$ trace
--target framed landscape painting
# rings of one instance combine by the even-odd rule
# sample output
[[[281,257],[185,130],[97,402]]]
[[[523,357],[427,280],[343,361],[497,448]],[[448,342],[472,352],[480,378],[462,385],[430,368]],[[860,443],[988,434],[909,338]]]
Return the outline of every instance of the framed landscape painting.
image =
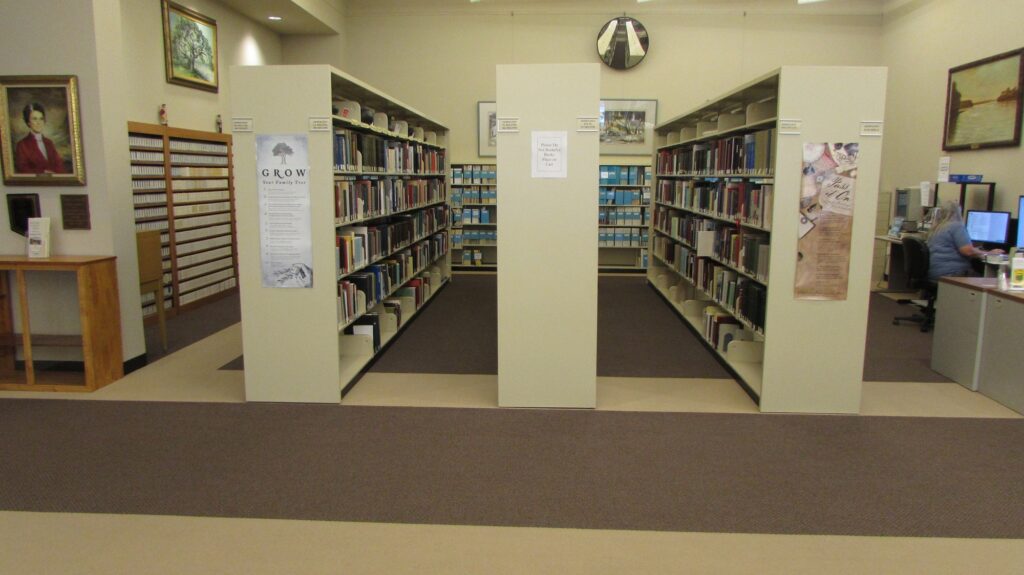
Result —
[[[83,156],[77,80],[77,76],[1,76],[0,81],[0,143],[4,183],[8,185],[35,185],[64,186],[85,184],[85,169]]]
[[[1024,78],[1024,48],[966,64],[950,69],[947,87],[943,149],[948,151],[1015,146],[1020,145],[1021,109],[1021,91]]]
[[[651,155],[653,151],[654,132],[657,110],[657,100],[611,100],[600,100],[600,155]]]
[[[214,20],[195,11],[167,0],[162,0],[163,28],[166,78],[168,82],[217,93],[219,83],[217,26]]]

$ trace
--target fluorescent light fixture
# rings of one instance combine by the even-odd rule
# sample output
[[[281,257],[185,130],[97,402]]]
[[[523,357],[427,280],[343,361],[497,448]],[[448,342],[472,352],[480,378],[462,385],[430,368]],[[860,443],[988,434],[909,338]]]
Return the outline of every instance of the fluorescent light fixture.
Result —
[[[805,4],[816,3],[825,1],[827,0],[797,0],[798,5],[799,4]]]
[[[279,16],[275,16],[271,15],[273,16],[268,16],[267,19],[273,21],[281,21],[282,19],[283,18]]]

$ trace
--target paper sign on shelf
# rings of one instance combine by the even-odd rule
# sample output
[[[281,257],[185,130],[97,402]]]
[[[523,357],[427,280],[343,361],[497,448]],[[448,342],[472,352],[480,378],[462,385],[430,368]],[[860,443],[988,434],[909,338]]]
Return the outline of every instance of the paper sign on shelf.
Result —
[[[567,131],[536,131],[532,134],[531,161],[531,172],[532,178],[556,178],[563,179],[567,178]]]
[[[950,156],[944,156],[940,157],[938,174],[937,181],[940,182],[949,182],[950,168]]]
[[[309,117],[308,121],[309,123],[309,132],[328,132],[332,131],[332,122],[330,117]]]
[[[879,137],[883,135],[883,121],[862,121],[860,135],[862,136]]]
[[[780,119],[778,122],[778,133],[785,135],[798,135],[802,133],[802,119]]]
[[[233,117],[231,121],[232,128],[232,132],[254,132],[254,119],[251,117]]]
[[[519,118],[497,118],[497,133],[515,133],[520,131],[519,124]]]
[[[262,134],[256,136],[257,158],[257,186],[259,213],[259,233],[262,287],[275,288],[313,288],[313,270],[309,173],[308,135],[302,134]]]
[[[577,132],[599,132],[599,119],[596,117],[577,117]]]

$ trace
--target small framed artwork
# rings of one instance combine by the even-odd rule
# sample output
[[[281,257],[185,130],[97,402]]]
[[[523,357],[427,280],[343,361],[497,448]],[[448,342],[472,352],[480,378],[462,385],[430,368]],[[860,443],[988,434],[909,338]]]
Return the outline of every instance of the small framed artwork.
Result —
[[[611,99],[600,101],[600,155],[649,155],[653,154],[654,129],[656,124],[657,100],[628,100]]]
[[[77,76],[0,76],[0,138],[4,183],[8,185],[43,185],[64,186],[85,184],[85,170],[83,157],[77,80]]]
[[[1021,90],[1024,86],[1024,47],[950,69],[948,77],[943,150],[950,151],[1019,146],[1021,133]]]
[[[167,0],[162,0],[163,30],[166,78],[168,82],[217,93],[219,84],[217,27],[215,20],[190,9]]]
[[[497,157],[497,111],[496,102],[478,102],[478,155],[482,157]]]
[[[10,225],[11,230],[23,236],[27,236],[29,218],[36,218],[41,216],[39,198],[38,194],[33,193],[29,194],[7,194],[7,203]]]

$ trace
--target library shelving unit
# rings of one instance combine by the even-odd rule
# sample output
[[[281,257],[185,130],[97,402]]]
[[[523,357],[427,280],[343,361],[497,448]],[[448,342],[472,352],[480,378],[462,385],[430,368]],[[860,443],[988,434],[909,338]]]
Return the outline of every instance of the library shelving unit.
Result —
[[[647,268],[650,219],[650,206],[652,174],[650,165],[600,165],[599,209],[599,271],[626,271],[641,272]]]
[[[237,250],[233,185],[232,136],[228,134],[175,128],[159,125],[128,122],[134,210],[137,231],[160,230],[164,277],[164,305],[168,315],[237,292]],[[152,294],[145,294],[142,301],[144,318],[155,315],[156,303]]]
[[[698,108],[660,124],[656,129],[655,182],[652,197],[651,256],[647,280],[731,370],[763,412],[858,413],[860,405],[875,208],[877,200],[881,144],[880,122],[884,115],[886,69],[865,67],[782,67]],[[803,143],[859,143],[847,295],[845,300],[825,301],[798,299],[794,291],[800,218]]]
[[[493,271],[497,269],[497,236],[498,228],[497,213],[497,166],[493,164],[453,164],[451,169],[450,194],[452,221],[452,257],[453,269]]]
[[[308,224],[297,233],[308,237],[311,264],[304,287],[266,287],[263,276],[262,236],[271,237],[260,220],[260,213],[276,207],[260,201],[262,175],[258,173],[256,152],[236,156],[238,196],[239,262],[246,399],[250,401],[314,402],[337,403],[365,369],[451,277],[446,155],[447,129],[411,107],[328,65],[292,66],[236,66],[231,69],[234,139],[239,149],[255,150],[259,136],[284,137],[305,140],[308,190]],[[304,167],[297,158],[288,165]]]

